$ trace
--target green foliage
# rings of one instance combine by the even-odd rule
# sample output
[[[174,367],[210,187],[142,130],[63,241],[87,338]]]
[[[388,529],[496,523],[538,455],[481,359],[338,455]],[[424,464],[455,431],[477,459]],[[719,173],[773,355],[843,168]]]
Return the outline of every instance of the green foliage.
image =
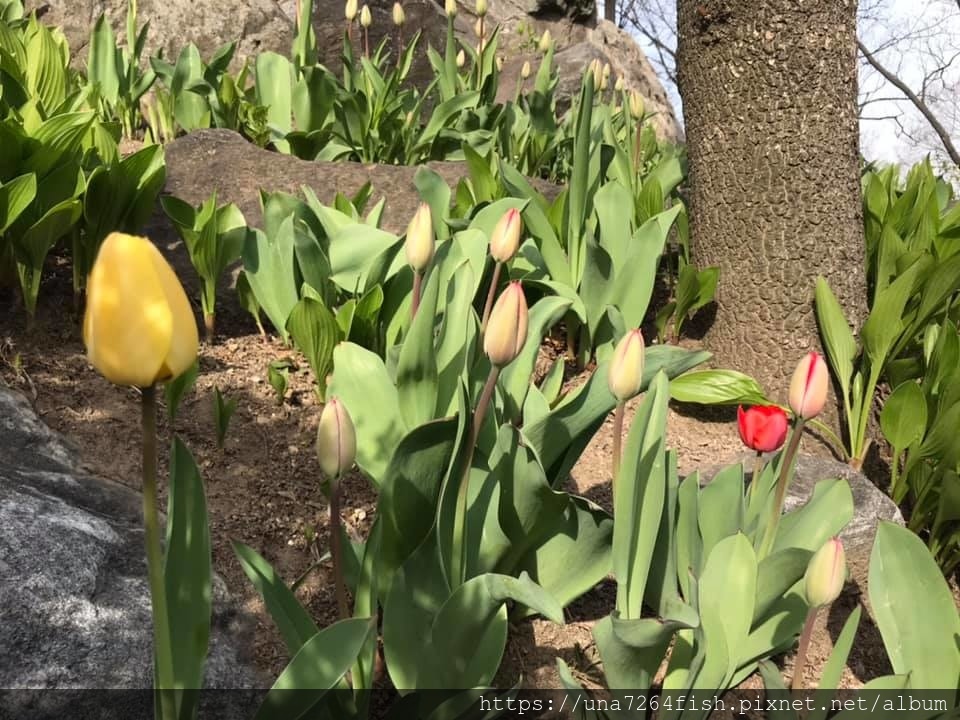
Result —
[[[175,420],[179,407],[185,395],[194,388],[199,372],[199,363],[195,362],[190,368],[179,376],[169,381],[165,385],[165,394],[168,418],[172,425]]]
[[[235,398],[225,398],[218,387],[215,387],[213,397],[213,413],[217,442],[217,446],[222,449],[229,426],[230,421],[238,406],[238,400]]]
[[[163,196],[160,203],[187,247],[191,261],[201,280],[201,301],[208,341],[213,339],[215,330],[216,291],[217,284],[227,267],[239,259],[247,239],[247,229],[244,217],[237,207],[231,203],[218,207],[215,193],[197,208],[173,196]]]

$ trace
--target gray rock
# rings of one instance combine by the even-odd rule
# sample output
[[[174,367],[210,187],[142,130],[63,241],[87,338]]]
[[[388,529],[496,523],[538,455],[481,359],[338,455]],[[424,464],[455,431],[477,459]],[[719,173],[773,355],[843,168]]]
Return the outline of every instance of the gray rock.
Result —
[[[139,495],[126,487],[93,477],[82,470],[77,456],[64,439],[46,427],[21,395],[0,386],[0,658],[0,687],[13,689],[148,688],[152,686],[152,628]],[[242,636],[253,627],[231,603],[221,579],[215,578],[210,657],[207,662],[206,687],[219,689],[263,686],[247,658],[250,654]]]
[[[168,59],[175,60],[181,48],[191,41],[197,45],[202,58],[207,59],[223,44],[235,41],[239,43],[234,63],[237,67],[245,58],[265,49],[287,54],[291,46],[294,32],[292,22],[273,0],[235,0],[229,4],[214,0],[138,0],[138,24],[151,21],[144,56],[149,56],[162,49]],[[47,6],[43,19],[48,24],[61,27],[79,64],[85,65],[90,34],[94,23],[105,12],[119,40],[124,42],[127,0],[26,0],[26,10]]]
[[[166,147],[167,172],[164,193],[174,195],[197,206],[215,190],[219,203],[232,202],[237,204],[250,226],[261,227],[260,189],[298,194],[304,184],[313,189],[322,203],[331,204],[337,192],[352,196],[368,181],[372,184],[371,205],[386,197],[382,228],[398,234],[404,232],[420,201],[413,179],[418,167],[336,162],[312,162],[258,148],[234,132],[223,130],[204,130],[181,137]],[[433,162],[426,165],[439,173],[452,189],[468,173],[464,164],[451,162]],[[550,198],[556,197],[557,187],[538,180],[535,185]]]

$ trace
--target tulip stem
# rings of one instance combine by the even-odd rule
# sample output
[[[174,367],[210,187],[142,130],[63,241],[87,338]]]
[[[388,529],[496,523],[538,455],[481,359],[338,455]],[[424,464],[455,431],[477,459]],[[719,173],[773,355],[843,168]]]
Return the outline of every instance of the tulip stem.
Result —
[[[484,308],[481,326],[481,335],[485,332],[486,328],[492,308],[501,271],[502,263],[498,261],[495,264],[494,270],[487,296]]]
[[[612,490],[615,497],[617,478],[619,472],[622,456],[622,436],[624,419],[625,401],[619,401],[614,412],[613,431],[612,472]]]
[[[205,340],[209,343],[213,343],[215,335],[215,313],[205,313],[204,316]]]
[[[160,694],[161,715],[164,720],[173,720],[176,716],[176,709],[170,691],[174,690],[171,640],[163,566],[164,562],[157,506],[157,407],[155,386],[142,387],[142,488],[145,536],[149,583],[151,592],[154,638],[155,676]]]
[[[748,505],[751,505],[754,494],[754,489],[759,481],[763,467],[762,452],[758,450],[755,457],[753,472],[750,483],[747,495],[748,499]]]
[[[773,547],[787,489],[791,480],[795,458],[798,450],[805,424],[804,418],[798,416],[785,453],[778,480],[773,504],[760,548],[758,561],[769,555]]]
[[[411,322],[415,317],[420,305],[422,290],[422,283],[423,277],[422,273],[414,270],[413,289],[411,311]]]
[[[334,575],[335,593],[337,602],[339,619],[345,619],[350,616],[348,607],[343,573],[342,558],[340,505],[340,479],[339,475],[331,481],[331,494],[329,503],[330,521],[330,542]]]
[[[364,30],[364,57],[369,58],[370,53],[369,48],[369,35],[368,28],[364,26],[363,32]]]
[[[456,502],[451,561],[451,590],[466,582],[467,514],[470,470],[481,428],[500,374],[500,367],[494,365],[491,369],[475,409],[472,421],[469,449],[464,466]]]
[[[795,691],[801,689],[804,667],[806,662],[806,658],[816,619],[818,613],[819,607],[811,607],[808,612],[800,637],[798,650],[795,658],[791,685],[791,689]]]

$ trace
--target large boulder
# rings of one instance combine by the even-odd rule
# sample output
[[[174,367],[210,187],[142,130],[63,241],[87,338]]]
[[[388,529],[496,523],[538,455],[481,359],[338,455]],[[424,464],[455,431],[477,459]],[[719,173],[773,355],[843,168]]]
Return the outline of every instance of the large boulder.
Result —
[[[139,494],[118,484],[94,477],[82,470],[77,454],[39,419],[24,397],[0,385],[0,658],[0,689],[148,688],[152,686],[152,627]],[[214,614],[205,685],[219,689],[264,686],[247,660],[250,654],[242,638],[252,626],[230,601],[221,578],[214,583]]]
[[[138,21],[140,25],[149,20],[150,26],[145,51],[146,56],[155,54],[162,49],[166,58],[175,60],[181,48],[191,42],[197,45],[202,58],[207,59],[223,44],[235,41],[239,43],[235,63],[260,51],[270,50],[288,53],[294,36],[293,22],[273,0],[234,0],[228,3],[206,0],[138,0]],[[106,13],[118,38],[125,38],[127,0],[26,0],[25,5],[28,11],[44,7],[43,21],[63,29],[74,56],[84,64],[92,27],[102,13]]]
[[[338,191],[352,197],[368,182],[373,186],[371,204],[386,199],[381,228],[396,234],[403,233],[421,201],[413,181],[418,167],[338,162],[314,162],[258,148],[234,132],[223,130],[205,130],[183,136],[166,147],[167,176],[164,192],[197,205],[216,190],[219,203],[234,202],[243,213],[249,226],[261,227],[260,191],[299,194],[303,186],[309,186],[323,203],[331,205]],[[467,172],[465,164],[454,162],[431,162],[425,166],[436,171],[452,189]],[[556,195],[557,187],[535,179],[534,185],[550,199]]]

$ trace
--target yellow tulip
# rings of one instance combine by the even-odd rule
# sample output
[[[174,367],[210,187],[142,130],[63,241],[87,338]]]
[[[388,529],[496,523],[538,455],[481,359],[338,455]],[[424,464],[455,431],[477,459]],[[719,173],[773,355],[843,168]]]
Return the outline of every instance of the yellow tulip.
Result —
[[[447,16],[451,19],[455,18],[457,14],[458,9],[457,8],[456,0],[445,0],[445,12]]]
[[[403,7],[399,2],[395,2],[393,6],[392,13],[392,17],[393,21],[396,26],[403,26],[405,22],[405,13]]]
[[[821,607],[832,603],[841,594],[846,577],[846,561],[844,547],[839,538],[834,537],[818,550],[811,559],[804,577],[804,591],[809,607]]]
[[[541,53],[546,53],[552,46],[553,42],[551,34],[549,28],[542,35],[538,44],[538,48]]]
[[[623,336],[616,347],[608,368],[608,386],[612,395],[620,402],[625,402],[639,393],[642,387],[645,343],[640,329],[634,329]]]
[[[435,249],[435,243],[430,205],[422,202],[408,226],[404,247],[408,263],[417,273],[422,273],[427,270],[433,258]]]
[[[360,23],[363,28],[369,28],[372,24],[372,17],[371,12],[369,7],[365,4],[362,8],[360,14]]]
[[[352,23],[356,17],[358,12],[358,0],[346,0],[344,14],[345,18],[348,22]]]
[[[193,310],[175,273],[152,242],[146,238],[112,232],[103,242],[89,278],[87,288],[87,306],[83,326],[83,335],[90,362],[106,378],[116,384],[147,387],[180,375],[192,365],[198,353],[199,337]]]

